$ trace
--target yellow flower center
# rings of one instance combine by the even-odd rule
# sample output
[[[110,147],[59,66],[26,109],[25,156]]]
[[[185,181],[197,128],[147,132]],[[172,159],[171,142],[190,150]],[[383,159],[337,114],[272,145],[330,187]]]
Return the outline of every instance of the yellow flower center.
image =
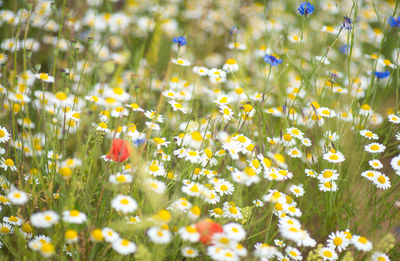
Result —
[[[332,160],[337,160],[340,158],[335,154],[332,155],[331,154],[329,158]]]
[[[107,124],[103,122],[101,122],[98,126],[103,129],[107,129]]]
[[[223,214],[223,210],[220,208],[216,208],[212,211],[216,214],[221,215]]]
[[[249,176],[255,176],[256,174],[253,168],[249,167],[246,167],[244,170],[245,173]]]
[[[381,175],[381,177],[380,175],[377,179],[379,183],[384,184],[386,183],[386,181],[385,177]]]
[[[224,237],[220,239],[219,238],[219,242],[222,244],[226,244],[225,245],[229,243],[229,239],[225,237]]]
[[[18,220],[18,218],[14,216],[10,216],[8,220],[12,222],[17,222]]]
[[[236,60],[231,58],[229,59],[225,62],[225,63],[229,65],[233,65],[236,64]]]
[[[116,100],[115,99],[111,97],[107,97],[105,100],[108,104],[112,104],[116,102]]]
[[[328,251],[324,251],[323,253],[324,257],[332,258],[331,257],[333,256],[332,252],[327,250]]]
[[[227,185],[221,185],[220,187],[221,191],[227,191],[229,189]]]
[[[155,172],[159,170],[159,169],[158,165],[154,164],[153,164],[149,167],[150,171]]]
[[[340,237],[336,237],[333,241],[333,242],[335,246],[340,246],[342,243],[343,242],[341,238]]]
[[[1,226],[0,232],[4,234],[8,234],[10,231],[10,229],[8,227],[4,226],[2,228]]]
[[[190,233],[195,233],[198,231],[193,227],[191,226],[187,226],[186,229],[187,232]]]
[[[229,210],[229,212],[233,214],[237,214],[238,212],[237,208],[235,207],[230,207]]]
[[[4,162],[4,164],[10,167],[13,167],[14,165],[14,161],[11,159],[6,159]]]
[[[63,167],[59,169],[59,173],[64,177],[68,177],[72,175],[72,170],[68,167]]]
[[[41,73],[39,76],[40,79],[44,80],[48,80],[49,78],[48,74],[44,73]]]
[[[32,227],[28,224],[23,224],[22,227],[22,231],[24,231],[26,233],[32,233]]]
[[[193,139],[198,142],[202,141],[203,138],[202,137],[201,133],[197,131],[193,132],[191,135],[192,139]]]
[[[158,215],[161,220],[165,222],[166,222],[170,221],[171,217],[171,214],[166,210],[163,210],[159,211]]]
[[[70,216],[75,217],[79,216],[80,212],[77,210],[71,210],[70,212]]]
[[[197,185],[193,185],[190,189],[191,192],[199,192],[199,189]]]
[[[366,238],[361,236],[362,237],[359,237],[358,241],[363,244],[366,244],[368,241]]]
[[[124,205],[128,205],[129,204],[129,200],[127,199],[122,199],[121,198],[120,203]]]
[[[126,179],[124,175],[120,175],[116,177],[116,180],[121,183],[122,183],[126,181]]]
[[[116,109],[115,107],[115,111],[120,113],[124,111],[124,108],[122,107],[117,107]]]
[[[283,210],[283,207],[281,203],[276,203],[274,207],[276,209],[274,210],[281,211]]]
[[[55,95],[58,100],[63,100],[67,99],[67,95],[63,92],[57,92],[56,95]]]
[[[187,153],[191,156],[196,156],[199,154],[195,151],[190,151]]]
[[[96,229],[92,231],[92,236],[95,240],[99,241],[103,240],[103,235],[101,230],[100,229]]]
[[[326,31],[331,32],[333,32],[334,28],[331,26],[327,26],[326,29]]]
[[[201,213],[201,211],[199,207],[198,206],[194,206],[191,210],[191,211],[194,215],[199,216]]]
[[[42,244],[41,251],[41,252],[46,253],[53,253],[55,250],[55,248],[53,244],[49,243],[44,243],[46,244]]]
[[[256,159],[255,159],[251,161],[253,162],[252,163],[255,168],[259,168],[260,166],[260,164],[258,160]]]
[[[333,176],[333,172],[330,170],[326,170],[325,172],[324,170],[323,177],[325,178],[329,178]]]
[[[122,95],[124,91],[122,88],[116,87],[117,88],[113,88],[113,93],[118,95]]]
[[[371,109],[371,107],[367,104],[363,104],[361,107],[361,109],[365,110],[366,111],[372,110]]]
[[[121,245],[126,246],[128,246],[130,242],[128,240],[124,239],[121,241]]]
[[[283,137],[284,140],[288,142],[291,141],[292,137],[290,134],[285,134]]]
[[[76,231],[72,230],[67,230],[65,233],[65,238],[70,240],[74,239],[78,236]]]
[[[253,109],[253,106],[249,104],[245,104],[243,107],[245,112],[248,113]]]
[[[380,146],[375,144],[371,146],[370,149],[374,151],[380,150],[378,149],[381,147],[378,147]]]
[[[228,101],[227,97],[222,97],[224,98],[221,98],[219,102],[222,103],[227,103]]]

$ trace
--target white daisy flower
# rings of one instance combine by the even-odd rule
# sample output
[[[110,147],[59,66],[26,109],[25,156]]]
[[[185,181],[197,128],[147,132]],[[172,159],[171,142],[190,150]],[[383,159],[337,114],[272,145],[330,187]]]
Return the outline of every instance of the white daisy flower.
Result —
[[[332,249],[336,249],[340,252],[341,252],[347,248],[350,243],[350,241],[346,236],[346,234],[342,231],[337,231],[332,233],[331,233],[328,238],[327,243],[328,247]]]
[[[319,252],[324,261],[328,260],[329,261],[337,260],[338,259],[338,255],[337,254],[334,250],[334,249],[327,247],[322,247]]]
[[[399,124],[400,122],[400,116],[393,114],[389,114],[388,117],[389,122],[391,122],[395,124]]]
[[[375,160],[371,160],[368,162],[371,167],[375,169],[379,169],[383,168],[383,164],[377,159],[373,159]]]
[[[241,225],[237,223],[228,223],[223,226],[223,229],[227,237],[235,241],[240,241],[244,239],[246,235],[246,233],[242,225]]]
[[[361,251],[365,251],[367,252],[371,250],[372,248],[372,243],[366,238],[362,236],[358,235],[353,235],[350,242],[359,250]]]
[[[57,213],[51,210],[47,210],[49,211],[39,212],[35,213],[31,215],[30,219],[32,224],[34,227],[45,228],[49,227],[57,223],[58,223],[59,217]]]
[[[4,143],[8,141],[10,138],[11,137],[8,131],[5,127],[1,127],[0,125],[0,143]]]
[[[112,248],[117,252],[122,255],[128,255],[134,253],[136,250],[136,244],[126,239],[122,239],[120,238],[112,242]]]
[[[386,175],[382,174],[381,174],[377,176],[373,181],[377,188],[385,190],[391,187],[391,184],[389,179]]]
[[[369,130],[361,130],[360,133],[363,137],[365,137],[369,139],[373,139],[374,140],[379,139],[379,136],[371,131]]]
[[[147,234],[152,242],[156,243],[157,244],[168,244],[171,240],[171,233],[169,230],[165,230],[158,227],[151,227],[147,232]]]
[[[7,194],[7,198],[14,204],[21,205],[25,204],[28,200],[28,196],[26,192],[15,189],[14,189]]]
[[[183,247],[181,250],[182,255],[187,258],[193,258],[197,257],[199,253],[198,250],[195,249],[191,247]]]
[[[188,225],[190,226],[182,227],[178,230],[178,232],[183,240],[186,241],[193,242],[193,243],[198,241],[200,238],[200,233],[199,233],[194,225]]]
[[[110,243],[115,242],[120,238],[119,234],[112,229],[107,227],[106,227],[101,230],[101,231],[105,241]]]
[[[379,252],[374,252],[371,257],[372,261],[390,261],[390,259],[386,254]]]
[[[383,144],[377,143],[371,143],[364,146],[365,151],[366,151],[370,153],[379,153],[384,152],[386,148]]]
[[[87,218],[85,214],[77,210],[72,210],[68,211],[68,210],[63,212],[63,221],[68,223],[81,224],[85,222]]]
[[[128,213],[130,213],[136,210],[137,208],[137,204],[135,200],[132,197],[125,195],[118,194],[111,202],[111,206],[117,211],[119,211],[125,214]]]
[[[190,66],[190,62],[186,60],[180,58],[174,59],[176,58],[172,58],[171,61],[172,63],[182,66],[187,67],[185,66]]]

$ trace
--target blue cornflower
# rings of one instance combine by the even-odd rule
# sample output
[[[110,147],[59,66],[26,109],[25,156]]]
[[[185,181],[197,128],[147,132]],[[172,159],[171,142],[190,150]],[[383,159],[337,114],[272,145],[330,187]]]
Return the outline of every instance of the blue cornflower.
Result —
[[[272,66],[277,66],[277,65],[282,63],[282,59],[279,59],[273,55],[265,55],[263,59],[264,59],[264,61]]]
[[[346,44],[342,44],[341,46],[340,44],[339,50],[340,52],[346,55],[347,53],[347,45]]]
[[[400,27],[400,17],[399,17],[396,19],[395,17],[391,16],[388,20],[389,25],[392,27]]]
[[[387,70],[380,72],[379,71],[375,71],[375,75],[378,79],[382,79],[386,78],[390,76],[390,72]]]
[[[300,15],[307,15],[305,16],[312,14],[314,11],[314,7],[311,3],[307,2],[302,2],[298,8],[299,9],[297,9]]]
[[[134,144],[135,147],[137,147],[145,143],[146,139],[144,138],[139,138],[135,140],[133,144]]]
[[[231,36],[232,35],[236,35],[238,32],[238,27],[234,26],[233,26],[230,31]]]
[[[186,45],[186,38],[183,36],[178,36],[180,37],[173,38],[173,42],[177,43],[178,44],[178,48],[179,47]]]
[[[342,26],[347,30],[352,30],[352,21],[349,17],[345,16],[344,17],[343,25]]]

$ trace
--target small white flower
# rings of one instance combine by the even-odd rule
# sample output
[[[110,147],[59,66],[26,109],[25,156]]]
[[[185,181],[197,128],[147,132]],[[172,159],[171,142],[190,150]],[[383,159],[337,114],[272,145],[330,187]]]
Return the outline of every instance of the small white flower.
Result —
[[[147,234],[152,242],[159,244],[165,244],[169,243],[171,239],[171,235],[170,231],[166,230],[156,227],[152,227],[148,230]]]
[[[7,194],[7,198],[13,203],[18,205],[22,205],[26,203],[28,200],[27,192],[26,194],[25,192],[18,190],[15,189],[13,190]]]
[[[32,225],[36,227],[42,228],[46,228],[51,226],[57,223],[59,219],[59,217],[57,213],[53,211],[49,210],[48,211],[40,212],[32,214],[30,218]]]
[[[112,243],[112,248],[117,252],[122,255],[128,255],[134,253],[136,250],[136,244],[126,239],[122,239],[120,238],[113,242]]]
[[[85,222],[87,218],[85,214],[76,210],[67,211],[69,210],[63,212],[63,221],[68,223],[81,224]]]
[[[363,251],[370,251],[372,248],[372,243],[366,238],[362,236],[358,235],[353,235],[352,239],[351,240],[351,244],[353,244],[358,250]]]
[[[111,205],[116,211],[120,211],[125,214],[128,213],[130,213],[136,210],[137,208],[137,204],[135,200],[131,197],[126,195],[120,195],[122,194],[118,195],[111,201]]]

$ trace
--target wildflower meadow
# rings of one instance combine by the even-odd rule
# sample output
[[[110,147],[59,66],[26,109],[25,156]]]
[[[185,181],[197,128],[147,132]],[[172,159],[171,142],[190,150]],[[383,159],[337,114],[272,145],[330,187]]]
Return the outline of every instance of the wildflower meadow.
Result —
[[[0,0],[0,260],[138,260],[293,261],[297,260],[318,261],[400,261],[400,1],[396,0],[309,0]]]

